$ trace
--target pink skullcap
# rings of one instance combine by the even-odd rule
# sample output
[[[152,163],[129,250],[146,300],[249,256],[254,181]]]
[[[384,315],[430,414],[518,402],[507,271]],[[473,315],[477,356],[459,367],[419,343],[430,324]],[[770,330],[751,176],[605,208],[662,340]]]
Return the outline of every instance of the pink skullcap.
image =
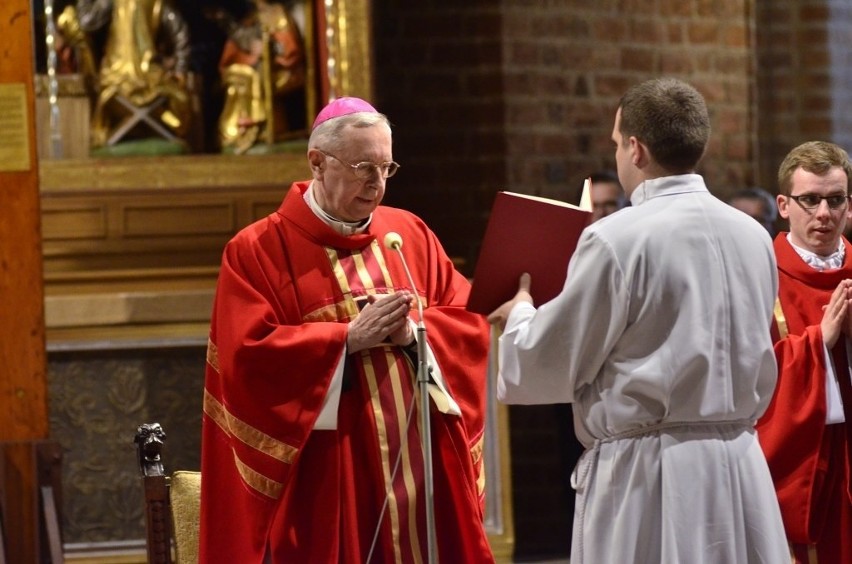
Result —
[[[324,107],[315,118],[312,129],[314,129],[321,124],[331,119],[355,113],[362,112],[378,113],[376,109],[367,102],[359,98],[353,97],[342,97],[334,100]]]

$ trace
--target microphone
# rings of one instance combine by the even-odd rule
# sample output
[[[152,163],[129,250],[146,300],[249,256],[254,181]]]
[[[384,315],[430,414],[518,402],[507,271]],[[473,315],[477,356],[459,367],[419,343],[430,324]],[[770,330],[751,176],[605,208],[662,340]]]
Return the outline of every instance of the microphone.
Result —
[[[403,253],[401,249],[403,244],[402,236],[395,232],[388,232],[384,239],[384,245],[388,250],[392,250],[398,253],[410,286],[411,285],[417,305],[419,318],[418,326],[423,328],[423,309],[422,302],[414,282]]]
[[[402,251],[402,238],[397,232],[388,232],[384,239],[385,247],[398,253],[416,301],[419,315],[419,321],[417,325],[417,382],[420,392],[420,421],[422,445],[424,460],[424,485],[426,501],[427,549],[427,558],[428,564],[437,564],[438,548],[434,509],[434,492],[433,459],[431,436],[430,410],[429,406],[430,396],[428,385],[431,370],[428,366],[426,336],[426,328],[423,315],[423,305]]]

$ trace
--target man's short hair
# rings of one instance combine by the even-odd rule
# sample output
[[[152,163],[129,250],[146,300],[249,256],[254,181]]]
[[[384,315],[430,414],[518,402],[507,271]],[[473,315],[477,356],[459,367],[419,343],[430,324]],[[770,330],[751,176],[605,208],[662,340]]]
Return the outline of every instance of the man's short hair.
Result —
[[[802,144],[791,150],[780,165],[778,173],[778,185],[781,194],[787,196],[791,194],[793,173],[799,168],[811,173],[823,176],[833,167],[841,167],[847,176],[847,195],[852,187],[852,165],[848,153],[838,145],[823,141],[811,141]]]
[[[384,124],[390,132],[391,128],[389,120],[384,114],[373,112],[357,112],[330,119],[325,121],[314,128],[309,138],[308,147],[329,151],[339,151],[346,142],[340,137],[344,129],[348,126],[357,128],[370,127],[377,124]]]
[[[647,147],[656,163],[672,173],[692,172],[704,154],[710,133],[710,122],[708,110],[703,96],[691,85],[674,78],[660,78],[647,81],[631,87],[623,96],[619,105],[621,111],[620,132],[625,143],[632,135]]]

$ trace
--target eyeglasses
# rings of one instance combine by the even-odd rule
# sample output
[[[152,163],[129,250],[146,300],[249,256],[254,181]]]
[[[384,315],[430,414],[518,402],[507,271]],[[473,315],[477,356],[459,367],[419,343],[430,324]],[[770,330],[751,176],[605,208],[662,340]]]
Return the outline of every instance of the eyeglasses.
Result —
[[[391,161],[378,164],[371,162],[361,162],[354,164],[345,161],[325,151],[319,150],[325,156],[330,157],[351,168],[355,176],[360,179],[365,180],[373,176],[374,172],[378,172],[381,177],[386,179],[394,176],[400,167],[398,163]]]
[[[835,210],[842,208],[849,200],[849,195],[838,195],[822,196],[815,194],[803,194],[801,195],[791,195],[787,197],[793,200],[803,209],[810,212],[816,210],[824,199],[830,209]]]

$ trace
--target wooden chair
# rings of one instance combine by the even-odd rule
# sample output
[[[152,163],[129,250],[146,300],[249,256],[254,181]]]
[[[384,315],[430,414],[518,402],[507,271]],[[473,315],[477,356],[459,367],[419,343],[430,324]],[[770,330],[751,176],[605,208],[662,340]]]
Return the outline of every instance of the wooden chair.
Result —
[[[162,458],[162,449],[166,436],[158,422],[139,426],[135,438],[145,500],[146,526],[146,540],[149,564],[172,564],[172,543],[174,542],[175,564],[194,564],[198,562],[198,538],[201,472],[177,471],[170,475],[165,475]]]

